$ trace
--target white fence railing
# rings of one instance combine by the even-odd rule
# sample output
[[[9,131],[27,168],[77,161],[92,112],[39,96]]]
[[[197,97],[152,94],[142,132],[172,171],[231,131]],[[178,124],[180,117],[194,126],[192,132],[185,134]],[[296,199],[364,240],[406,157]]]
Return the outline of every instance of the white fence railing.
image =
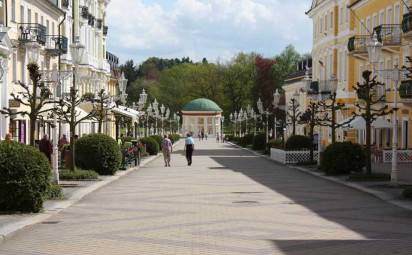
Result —
[[[310,161],[310,152],[309,150],[297,151],[287,151],[279,149],[271,148],[271,159],[277,162],[285,164],[294,164],[306,162]],[[314,151],[314,160],[317,161],[318,159],[318,151]]]
[[[401,163],[412,163],[412,150],[398,150],[397,152],[398,162]],[[386,163],[390,163],[392,160],[392,150],[384,150],[383,153],[383,162]]]

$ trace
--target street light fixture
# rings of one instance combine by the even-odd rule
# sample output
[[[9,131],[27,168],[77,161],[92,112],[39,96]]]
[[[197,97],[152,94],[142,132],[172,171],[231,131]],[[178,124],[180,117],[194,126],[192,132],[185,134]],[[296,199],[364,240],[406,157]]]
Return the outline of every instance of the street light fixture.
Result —
[[[27,44],[26,45],[27,56],[29,63],[33,63],[37,64],[38,61],[40,56],[40,45],[36,42],[32,42]]]
[[[278,108],[280,100],[280,94],[277,88],[273,95],[273,104],[275,111]],[[274,114],[274,139],[277,139],[277,120],[276,111]]]

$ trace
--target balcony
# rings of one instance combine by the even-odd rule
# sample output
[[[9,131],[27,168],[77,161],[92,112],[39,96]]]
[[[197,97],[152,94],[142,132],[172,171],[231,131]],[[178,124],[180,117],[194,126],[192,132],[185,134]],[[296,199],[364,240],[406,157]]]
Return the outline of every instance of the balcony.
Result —
[[[337,79],[330,80],[316,81],[312,81],[310,84],[308,89],[307,90],[308,95],[317,95],[321,94],[322,96],[325,95],[329,95],[337,91],[337,83],[338,83]]]
[[[108,26],[103,26],[103,35],[106,36],[107,36],[108,32]]]
[[[19,37],[19,41],[23,43],[33,42],[37,42],[42,45],[45,45],[46,41],[46,27],[40,24],[36,23],[20,23],[19,25],[18,23]]]
[[[402,25],[402,29],[404,38],[412,40],[412,13],[408,13],[403,16]]]
[[[62,0],[61,3],[62,7],[68,9],[69,7],[69,2],[71,1],[67,0]]]
[[[82,6],[81,9],[81,13],[80,15],[82,19],[87,20],[89,19],[89,11],[87,6]]]
[[[92,26],[92,28],[95,24],[95,17],[91,14],[89,14],[88,21],[88,25]]]
[[[401,102],[405,103],[412,104],[412,80],[404,80],[406,81],[402,81],[400,86],[399,89],[399,94]]]
[[[368,55],[367,49],[367,45],[371,38],[371,36],[367,35],[359,35],[349,38],[348,45],[348,49],[349,53],[353,55],[355,57],[362,59],[367,59],[367,53]]]
[[[101,19],[96,19],[96,28],[100,29],[100,31],[103,27],[103,20]]]
[[[374,30],[377,36],[379,42],[381,42],[383,47],[382,49],[387,51],[390,52],[395,53],[399,52],[401,46],[402,38],[402,29],[400,24],[384,24],[374,28]]]
[[[67,37],[63,36],[53,35],[47,35],[46,38],[45,51],[51,56],[58,56],[63,54],[67,54],[68,48],[68,41]]]

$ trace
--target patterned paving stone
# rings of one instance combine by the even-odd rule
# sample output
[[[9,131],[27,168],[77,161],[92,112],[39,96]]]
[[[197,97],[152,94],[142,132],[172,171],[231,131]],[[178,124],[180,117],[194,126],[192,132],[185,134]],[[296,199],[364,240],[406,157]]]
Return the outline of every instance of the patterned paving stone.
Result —
[[[78,203],[48,220],[48,224],[39,224],[26,229],[0,245],[0,255],[66,255],[93,254],[124,255],[128,254],[151,255],[201,255],[205,254],[222,255],[267,255],[271,254],[294,255],[336,255],[360,254],[365,255],[412,254],[412,214],[383,202],[363,193],[316,178],[271,162],[225,144],[217,144],[213,141],[198,142],[193,166],[188,167],[180,150],[173,155],[172,167],[164,169],[162,159],[157,160],[140,170],[89,195]]]

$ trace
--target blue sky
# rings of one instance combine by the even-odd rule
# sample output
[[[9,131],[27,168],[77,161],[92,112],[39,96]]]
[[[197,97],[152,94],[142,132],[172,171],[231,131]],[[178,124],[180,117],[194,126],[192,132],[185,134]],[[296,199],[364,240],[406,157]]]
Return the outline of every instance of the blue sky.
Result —
[[[256,52],[268,56],[273,56],[278,53],[288,44],[293,44],[300,53],[310,52],[312,41],[312,21],[304,14],[311,4],[311,0],[112,0],[107,11],[109,28],[108,43],[108,50],[118,56],[122,62],[128,59],[133,59],[138,63],[152,56],[168,58],[183,57],[187,56],[195,60],[200,60],[204,57],[213,62],[230,60],[237,52]]]

